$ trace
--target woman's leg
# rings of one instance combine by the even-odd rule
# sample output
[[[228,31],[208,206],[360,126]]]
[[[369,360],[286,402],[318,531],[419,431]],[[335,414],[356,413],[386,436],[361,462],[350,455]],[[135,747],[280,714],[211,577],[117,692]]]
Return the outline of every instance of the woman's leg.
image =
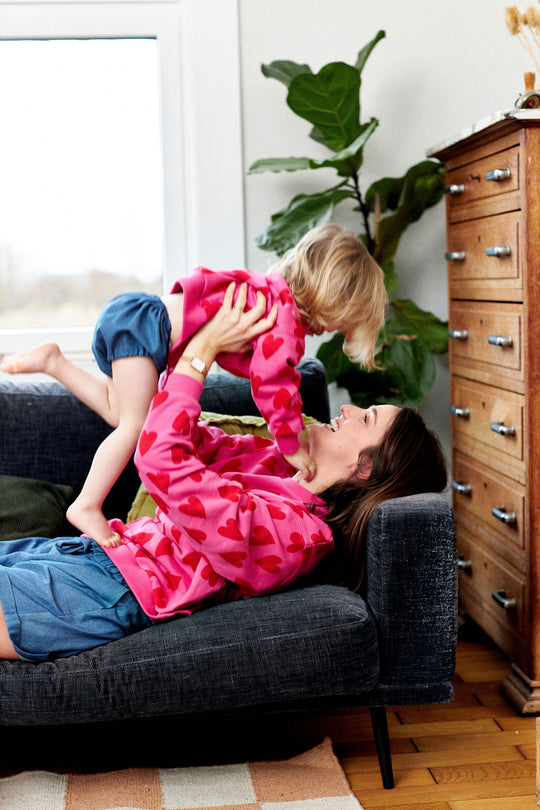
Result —
[[[20,658],[16,652],[14,647],[10,639],[6,623],[2,609],[0,604],[0,659],[7,660],[20,660]]]
[[[29,373],[45,373],[62,383],[79,399],[100,415],[109,424],[115,427],[118,423],[118,411],[112,389],[112,383],[109,378],[97,376],[76,366],[65,357],[56,343],[46,343],[35,348],[18,354],[4,361],[1,367],[2,371],[12,374]]]
[[[119,422],[117,427],[102,443],[96,452],[88,475],[80,494],[67,511],[67,519],[82,532],[91,537],[102,546],[113,546],[121,543],[121,538],[111,530],[101,510],[103,501],[134,452],[141,431],[153,397],[156,393],[158,381],[158,373],[153,360],[147,357],[129,357],[113,361],[113,383],[119,410]]]

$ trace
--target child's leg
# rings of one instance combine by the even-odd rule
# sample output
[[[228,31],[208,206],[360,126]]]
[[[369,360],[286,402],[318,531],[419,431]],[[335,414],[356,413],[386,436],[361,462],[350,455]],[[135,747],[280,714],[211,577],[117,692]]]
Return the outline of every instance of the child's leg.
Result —
[[[158,373],[153,360],[147,357],[130,357],[116,360],[112,362],[114,390],[119,409],[119,419],[118,426],[102,443],[96,452],[92,465],[81,493],[67,511],[67,519],[81,531],[94,539],[101,545],[117,545],[121,540],[111,530],[101,510],[103,501],[134,452],[143,425],[158,384]]]
[[[100,415],[109,424],[115,427],[118,423],[118,413],[115,400],[112,394],[112,387],[110,379],[99,377],[76,366],[65,357],[56,343],[47,343],[28,351],[22,352],[3,362],[1,366],[2,371],[12,374],[41,372],[47,374],[62,383],[79,399]]]

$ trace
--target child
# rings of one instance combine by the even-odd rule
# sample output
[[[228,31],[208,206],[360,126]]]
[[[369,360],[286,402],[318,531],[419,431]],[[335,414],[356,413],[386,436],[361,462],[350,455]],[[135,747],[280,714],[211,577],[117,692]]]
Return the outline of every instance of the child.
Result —
[[[199,372],[202,382],[209,370],[199,358],[184,357],[183,350],[190,337],[218,310],[231,283],[239,284],[250,309],[265,295],[268,317],[275,321],[273,327],[254,340],[250,349],[242,354],[220,354],[217,359],[219,366],[250,379],[253,397],[287,461],[309,481],[316,471],[304,445],[298,364],[303,355],[306,335],[336,330],[346,335],[344,350],[355,360],[370,368],[374,365],[374,346],[385,316],[386,297],[383,273],[355,235],[331,224],[313,229],[265,275],[244,270],[215,272],[198,267],[192,275],[176,282],[170,294],[162,298],[144,293],[129,293],[114,298],[104,307],[97,321],[92,348],[105,380],[76,367],[65,358],[57,345],[48,343],[3,362],[1,369],[8,373],[44,372],[58,380],[115,428],[97,450],[89,474],[77,499],[69,508],[66,516],[72,524],[106,548],[121,544],[120,536],[112,532],[101,510],[103,501],[133,453],[153,397],[180,360]]]

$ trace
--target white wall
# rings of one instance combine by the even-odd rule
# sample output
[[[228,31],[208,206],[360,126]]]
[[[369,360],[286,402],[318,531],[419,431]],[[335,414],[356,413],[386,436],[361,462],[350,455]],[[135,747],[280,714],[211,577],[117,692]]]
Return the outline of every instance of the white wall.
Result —
[[[383,176],[398,176],[424,157],[427,149],[494,112],[512,107],[523,86],[523,72],[534,69],[531,59],[506,28],[503,16],[508,0],[409,0],[333,0],[329,2],[309,0],[239,0],[244,168],[261,157],[323,155],[325,150],[307,137],[311,125],[296,116],[285,104],[286,88],[276,80],[264,78],[259,65],[279,59],[306,62],[316,73],[326,62],[342,60],[353,64],[360,49],[382,28],[387,37],[378,43],[364,68],[361,95],[363,121],[376,116],[381,123],[366,148],[362,187]],[[401,280],[398,296],[411,298],[443,319],[447,319],[444,206],[443,202],[408,230],[401,243],[396,263]],[[285,206],[295,193],[322,188],[334,181],[334,173],[312,172],[255,175],[245,177],[247,260],[251,269],[266,269],[270,256],[257,248],[253,239],[268,225],[271,214]],[[438,432],[446,448],[449,444],[448,369],[446,359],[438,363],[437,383],[421,408],[428,423]],[[347,391],[333,395],[333,406],[347,400]],[[529,0],[519,9],[525,11]]]

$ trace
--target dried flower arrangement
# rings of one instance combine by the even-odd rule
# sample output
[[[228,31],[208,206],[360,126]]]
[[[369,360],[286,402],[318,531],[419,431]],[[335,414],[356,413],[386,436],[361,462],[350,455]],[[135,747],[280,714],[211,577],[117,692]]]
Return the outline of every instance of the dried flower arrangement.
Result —
[[[524,13],[520,13],[516,6],[511,6],[506,8],[505,13],[505,19],[506,25],[511,34],[517,37],[518,41],[525,47],[532,59],[536,68],[537,73],[540,75],[540,65],[534,50],[533,45],[540,50],[540,12],[531,6]]]

